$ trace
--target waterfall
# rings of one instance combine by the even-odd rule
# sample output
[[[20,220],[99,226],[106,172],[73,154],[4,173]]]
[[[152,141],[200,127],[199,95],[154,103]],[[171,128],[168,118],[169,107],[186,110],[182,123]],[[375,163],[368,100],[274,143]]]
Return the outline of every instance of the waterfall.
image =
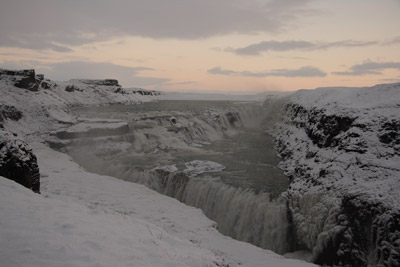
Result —
[[[202,178],[190,179],[183,193],[182,202],[192,206],[200,208],[208,217],[217,222],[219,231],[236,239],[254,244],[263,248],[272,250],[278,253],[284,253],[290,250],[287,242],[288,224],[285,200],[282,198],[271,200],[269,193],[255,193],[251,190],[230,186],[210,177],[200,177]]]
[[[231,186],[224,183],[217,177],[205,175],[191,177],[182,172],[170,172],[156,170],[158,171],[127,172],[121,175],[123,179],[143,184],[159,192],[168,196],[173,197],[188,205],[199,208],[203,211],[206,216],[215,221],[218,225],[218,229],[222,234],[230,236],[235,239],[247,242],[266,249],[269,249],[281,254],[290,251],[291,246],[288,235],[290,225],[287,218],[286,198],[282,197],[272,199],[270,194],[264,192],[256,193],[252,190]]]
[[[109,137],[101,143],[84,139],[71,142],[69,153],[79,163],[90,171],[113,176],[125,180],[142,184],[165,195],[173,197],[186,204],[202,209],[205,215],[216,222],[221,233],[242,241],[248,242],[263,248],[272,250],[281,254],[290,251],[291,247],[288,234],[290,225],[287,216],[286,198],[281,196],[274,198],[269,193],[261,192],[255,192],[251,190],[226,184],[218,177],[203,174],[195,176],[181,171],[151,170],[146,167],[141,166],[139,162],[148,157],[149,162],[155,164],[152,158],[166,157],[178,149],[196,149],[193,144],[218,140],[231,133],[238,127],[250,127],[259,126],[265,114],[261,106],[247,106],[242,105],[233,107],[228,110],[219,110],[209,109],[194,114],[182,113],[176,113],[172,115],[158,114],[132,119],[131,114],[125,113],[120,115],[129,122],[130,133],[119,136]],[[126,161],[131,152],[144,157],[136,156],[135,160],[129,166]],[[119,157],[112,159],[113,155],[109,156],[110,148],[114,149]],[[123,143],[128,144],[129,150],[125,150]]]

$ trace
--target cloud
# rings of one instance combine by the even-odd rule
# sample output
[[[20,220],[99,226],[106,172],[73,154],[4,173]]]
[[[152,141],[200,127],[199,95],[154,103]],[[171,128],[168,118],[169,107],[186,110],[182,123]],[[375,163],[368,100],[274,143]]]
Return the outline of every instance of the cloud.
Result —
[[[271,51],[286,51],[290,50],[311,48],[314,47],[314,44],[309,42],[303,41],[286,41],[282,42],[276,41],[266,41],[260,43],[254,44],[241,48],[240,48],[233,50],[236,54],[243,55],[258,55],[262,53],[260,52]]]
[[[391,39],[387,40],[382,44],[385,45],[393,45],[400,44],[400,36],[398,36]]]
[[[224,70],[219,67],[211,68],[213,69],[208,70],[208,73],[216,75],[242,76],[253,77],[325,77],[327,74],[321,70],[315,67],[309,66],[305,66],[298,69],[279,69],[273,70],[266,72],[253,72],[245,71],[239,72],[231,70]]]
[[[347,40],[343,40],[345,41],[340,41],[323,44],[316,44],[316,48],[314,49],[325,49],[337,47],[362,47],[378,45],[380,43],[376,41],[361,41]]]
[[[272,0],[268,1],[252,0],[245,1],[237,0],[145,0],[97,0],[73,1],[37,0],[33,1],[19,0],[4,0],[1,5],[0,14],[0,25],[3,25],[0,37],[0,46],[8,46],[38,49],[50,49],[58,51],[68,51],[70,46],[112,39],[119,36],[138,36],[156,38],[196,39],[235,33],[248,34],[261,32],[272,33],[284,31],[292,25],[296,25],[301,18],[318,14],[318,11],[309,8],[309,3],[316,0]]]
[[[327,49],[337,47],[360,47],[376,45],[379,43],[375,41],[357,41],[347,40],[335,42],[326,43],[322,43],[303,41],[296,41],[292,40],[286,41],[278,41],[272,40],[270,41],[266,41],[251,45],[241,48],[234,49],[230,48],[223,51],[229,52],[233,52],[239,55],[259,55],[263,52],[272,51],[277,51],[284,52],[282,51],[301,50],[306,50],[311,51],[316,50]]]
[[[400,62],[374,62],[368,61],[364,63],[351,66],[348,71],[334,72],[331,73],[337,75],[349,76],[353,76],[372,75],[377,75],[382,74],[382,71],[386,69],[395,69],[400,70]]]
[[[1,67],[15,69],[34,68],[36,72],[45,74],[45,77],[58,81],[63,81],[73,79],[108,79],[106,78],[117,79],[122,86],[127,87],[135,87],[160,85],[168,81],[170,79],[147,76],[143,76],[141,72],[146,71],[153,71],[153,69],[151,68],[139,66],[140,67],[129,67],[103,62],[98,63],[96,62],[91,62],[75,61],[59,63],[45,63],[34,61],[28,61],[24,62],[5,62],[1,64]]]

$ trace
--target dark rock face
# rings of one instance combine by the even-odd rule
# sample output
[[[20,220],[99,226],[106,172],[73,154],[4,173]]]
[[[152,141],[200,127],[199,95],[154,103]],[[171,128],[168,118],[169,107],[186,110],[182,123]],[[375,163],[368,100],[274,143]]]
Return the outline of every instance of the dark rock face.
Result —
[[[98,80],[94,79],[94,80],[87,79],[78,80],[85,84],[93,85],[104,86],[116,86],[120,87],[118,80],[114,79],[110,79]]]
[[[40,85],[41,88],[46,89],[46,90],[51,88],[51,86],[49,82],[44,80],[43,80]]]
[[[230,111],[230,112],[225,113],[225,116],[230,124],[232,125],[236,125],[234,124],[240,122],[240,116],[238,112],[234,111]]]
[[[312,141],[320,147],[331,147],[338,146],[339,142],[336,138],[338,135],[347,132],[351,128],[355,118],[347,116],[337,115],[325,115],[324,110],[314,109],[308,110],[303,107],[299,105],[293,104],[287,105],[286,111],[289,116],[297,127],[305,129],[307,134]]]
[[[68,85],[67,87],[66,85],[65,91],[69,92],[73,92],[78,89],[77,88],[75,85]]]
[[[4,105],[0,105],[0,123],[4,122],[4,120],[9,119],[16,121],[17,121],[22,118],[22,113],[13,106]]]
[[[40,175],[36,157],[33,153],[31,148],[22,140],[7,131],[0,130],[0,175],[12,180],[28,188],[37,193],[40,193]]]
[[[340,256],[340,261],[342,265],[365,266],[368,264],[375,266],[400,266],[400,211],[391,209],[378,202],[376,202],[366,199],[361,195],[348,195],[343,198],[342,205],[342,213],[346,216],[348,224],[349,242],[346,250],[341,250]]]
[[[158,91],[152,90],[147,90],[139,88],[135,88],[133,92],[133,93],[143,95],[154,96],[161,95],[162,93]]]
[[[32,69],[28,70],[0,70],[0,79],[2,79],[6,77],[11,77],[11,79],[14,83],[14,86],[19,88],[26,89],[32,91],[38,91],[40,83],[43,79],[43,75],[35,75],[35,71]]]
[[[393,147],[393,148],[398,155],[400,155],[400,121],[392,120],[390,121],[384,122],[381,126],[381,128],[378,135],[380,142],[384,144],[386,146]]]

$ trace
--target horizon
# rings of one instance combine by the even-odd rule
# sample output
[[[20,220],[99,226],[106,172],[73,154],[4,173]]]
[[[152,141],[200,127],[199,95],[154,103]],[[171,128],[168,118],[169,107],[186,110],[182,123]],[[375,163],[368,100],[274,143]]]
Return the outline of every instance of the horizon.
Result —
[[[0,16],[2,31],[0,38],[0,68],[13,69],[32,69],[50,79],[64,81],[81,77],[85,79],[117,79],[124,88],[134,87],[169,92],[236,94],[254,94],[271,91],[292,91],[323,87],[361,87],[379,84],[400,82],[400,34],[398,30],[400,5],[400,0],[373,1],[343,0],[332,2],[312,0],[254,0],[243,2],[238,0],[196,1],[123,1],[92,0],[71,2],[40,0],[36,1],[6,0],[2,5]]]

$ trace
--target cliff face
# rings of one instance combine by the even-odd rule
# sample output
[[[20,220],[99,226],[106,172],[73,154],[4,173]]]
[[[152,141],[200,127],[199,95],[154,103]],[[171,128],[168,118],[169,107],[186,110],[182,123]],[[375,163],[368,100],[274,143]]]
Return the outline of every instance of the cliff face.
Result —
[[[282,159],[281,166],[292,180],[288,192],[288,203],[298,249],[305,248],[312,251],[315,262],[320,264],[362,266],[370,265],[399,266],[400,244],[400,189],[399,185],[400,169],[400,105],[400,84],[374,86],[370,88],[322,88],[311,91],[300,91],[291,96],[286,108],[276,141],[276,148]]]

